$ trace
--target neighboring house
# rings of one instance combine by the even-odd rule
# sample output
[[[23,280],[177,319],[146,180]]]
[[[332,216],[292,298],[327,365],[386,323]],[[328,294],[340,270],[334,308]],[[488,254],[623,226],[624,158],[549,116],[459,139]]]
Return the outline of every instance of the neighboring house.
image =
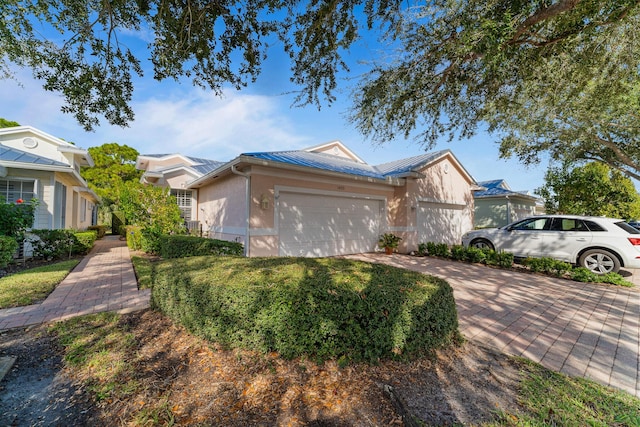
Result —
[[[475,228],[480,228],[499,227],[529,216],[539,213],[539,199],[524,192],[511,190],[505,180],[501,179],[497,180],[478,182],[479,186],[484,188],[474,192],[475,205],[474,214],[474,224]]]
[[[98,196],[88,188],[87,184],[80,175],[80,166],[93,166],[93,161],[87,150],[81,148],[29,126],[21,126],[0,129],[0,194],[5,201],[14,203],[19,199],[29,202],[34,198],[38,200],[33,229],[76,229],[81,230],[96,224]]]
[[[175,197],[180,208],[182,217],[191,229],[198,228],[194,225],[198,217],[198,194],[197,190],[186,188],[186,184],[221,166],[223,162],[174,154],[148,154],[138,156],[136,163],[136,169],[144,171],[141,179],[142,183],[168,188]]]
[[[473,210],[473,190],[477,188],[475,181],[449,150],[426,154],[375,166],[369,165],[340,142],[336,141],[302,150],[275,152],[245,153],[184,184],[172,183],[171,187],[194,191],[192,195],[197,201],[197,218],[210,237],[243,242],[247,256],[327,256],[375,251],[380,233],[391,232],[403,238],[398,251],[405,252],[416,250],[419,243],[428,241],[459,244],[463,233],[472,228]],[[141,165],[155,156],[141,156]]]

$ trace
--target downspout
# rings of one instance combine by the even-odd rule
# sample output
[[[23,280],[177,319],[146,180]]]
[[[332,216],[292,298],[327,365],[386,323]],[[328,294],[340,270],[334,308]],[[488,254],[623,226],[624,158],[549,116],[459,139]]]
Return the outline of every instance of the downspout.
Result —
[[[249,238],[250,216],[250,174],[242,172],[237,169],[235,164],[231,164],[231,171],[232,173],[246,178],[245,183],[246,202],[245,225],[244,253],[246,257],[250,257],[249,248]]]
[[[511,205],[509,196],[506,196],[507,206],[506,205],[507,211],[507,224],[509,224],[514,221],[513,220],[511,216]]]

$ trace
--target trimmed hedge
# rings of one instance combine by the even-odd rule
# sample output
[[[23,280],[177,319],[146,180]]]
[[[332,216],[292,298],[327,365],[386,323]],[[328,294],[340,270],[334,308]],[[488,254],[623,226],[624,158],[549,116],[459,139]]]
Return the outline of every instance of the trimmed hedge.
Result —
[[[19,245],[15,238],[8,236],[0,235],[0,268],[5,268],[13,259],[14,254],[15,254],[19,247]]]
[[[341,259],[215,257],[209,256],[154,262],[154,280],[152,286],[152,306],[182,324],[192,333],[231,348],[247,348],[266,352],[275,351],[285,358],[308,356],[320,362],[335,358],[340,362],[406,358],[427,353],[460,341],[456,308],[452,288],[441,279],[389,266]]]
[[[106,234],[107,226],[103,225],[96,225],[94,226],[90,226],[86,229],[88,230],[97,232],[96,233],[97,237],[97,239],[102,239]]]
[[[211,255],[232,255],[239,256],[243,255],[243,245],[239,243],[235,242],[184,235],[164,235],[159,238],[159,255],[164,258],[174,258]]]
[[[38,258],[49,259],[59,259],[73,255],[83,255],[88,253],[92,248],[97,237],[96,231],[88,231],[78,232],[66,229],[56,230],[41,229],[39,230],[33,230],[29,233],[37,237],[28,238],[33,248],[33,255]]]

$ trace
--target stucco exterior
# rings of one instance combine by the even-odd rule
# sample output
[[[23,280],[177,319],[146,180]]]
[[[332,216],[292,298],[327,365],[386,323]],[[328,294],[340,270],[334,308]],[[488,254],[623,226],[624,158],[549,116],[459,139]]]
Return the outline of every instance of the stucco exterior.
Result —
[[[520,192],[512,191],[504,180],[494,180],[478,183],[483,189],[475,192],[474,197],[475,201],[474,216],[474,228],[481,228],[501,227],[523,218],[537,214],[536,208],[538,199],[524,192]]]
[[[279,256],[281,229],[280,199],[283,194],[301,194],[333,200],[337,197],[379,201],[381,208],[380,220],[376,230],[379,234],[390,232],[403,238],[398,249],[401,253],[417,250],[421,234],[418,218],[421,211],[420,206],[442,205],[456,208],[455,236],[451,239],[450,222],[442,221],[442,236],[447,236],[447,243],[458,243],[462,233],[472,229],[473,213],[473,191],[475,182],[459,163],[453,154],[449,152],[413,172],[406,178],[383,180],[337,173],[331,173],[315,168],[294,166],[265,161],[257,161],[241,156],[230,164],[188,185],[188,188],[198,190],[199,220],[204,223],[211,237],[244,242],[247,256]],[[335,152],[336,148],[345,149],[339,143],[319,147],[322,154]],[[358,158],[341,151],[339,157]]]

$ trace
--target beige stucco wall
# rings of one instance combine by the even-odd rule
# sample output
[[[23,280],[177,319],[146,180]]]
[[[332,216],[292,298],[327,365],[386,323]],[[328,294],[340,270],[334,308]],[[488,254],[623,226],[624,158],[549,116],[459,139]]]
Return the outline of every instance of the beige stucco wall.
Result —
[[[384,200],[386,214],[379,233],[391,232],[403,238],[398,251],[407,252],[417,249],[417,207],[420,201],[426,201],[464,205],[464,222],[471,226],[473,219],[473,200],[471,188],[474,182],[451,156],[438,161],[423,169],[424,178],[400,180],[396,186],[362,179],[358,180],[339,176],[335,177],[254,165],[241,170],[250,177],[250,190],[248,198],[246,192],[247,178],[235,175],[220,178],[213,183],[199,188],[199,207],[198,218],[212,237],[247,242],[246,251],[249,256],[277,256],[279,252],[278,227],[276,217],[277,197],[281,191],[337,195],[341,194],[369,196]]]
[[[203,230],[212,238],[245,243],[247,226],[246,178],[238,175],[231,175],[215,181],[215,185],[207,185],[198,189],[198,207],[197,218],[203,226]]]
[[[472,190],[474,183],[468,175],[451,156],[446,156],[418,171],[426,177],[408,180],[405,194],[398,194],[397,207],[398,215],[396,225],[399,234],[403,239],[399,247],[399,252],[409,252],[417,249],[418,243],[418,210],[419,202],[430,202],[464,206],[461,228],[463,230],[471,229],[473,222],[474,202]]]

